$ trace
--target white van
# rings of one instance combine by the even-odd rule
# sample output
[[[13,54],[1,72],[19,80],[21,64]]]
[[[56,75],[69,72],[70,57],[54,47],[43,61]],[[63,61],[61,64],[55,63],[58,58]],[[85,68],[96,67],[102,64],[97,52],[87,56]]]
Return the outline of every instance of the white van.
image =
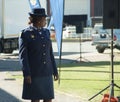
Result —
[[[66,26],[63,30],[63,39],[66,38],[72,38],[76,37],[76,26]]]

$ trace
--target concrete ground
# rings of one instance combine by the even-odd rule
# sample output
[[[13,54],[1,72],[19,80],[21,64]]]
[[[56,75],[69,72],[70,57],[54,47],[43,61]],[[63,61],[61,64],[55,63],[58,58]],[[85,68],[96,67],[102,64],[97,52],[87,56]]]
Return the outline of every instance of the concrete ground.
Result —
[[[21,96],[22,94],[22,84],[19,83],[18,80],[11,78],[9,78],[9,73],[7,72],[0,72],[0,102],[31,102],[29,101],[22,100]],[[56,92],[55,90],[55,100],[54,98],[53,102],[83,102],[79,100],[82,100],[78,97],[73,96],[65,93],[60,92]],[[16,73],[16,72],[12,72],[12,74]],[[19,74],[22,72],[17,72]]]

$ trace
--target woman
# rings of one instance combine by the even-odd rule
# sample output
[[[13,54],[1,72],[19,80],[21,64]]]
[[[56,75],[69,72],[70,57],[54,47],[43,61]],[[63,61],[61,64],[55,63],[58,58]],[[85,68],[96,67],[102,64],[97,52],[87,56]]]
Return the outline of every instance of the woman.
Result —
[[[30,23],[29,21],[30,26],[22,31],[21,35],[19,38],[19,52],[20,62],[22,66],[23,76],[24,76],[23,91],[22,98],[31,100],[31,102],[40,102],[40,100],[43,100],[43,102],[52,102],[52,100],[54,97],[54,92],[52,75],[54,76],[54,80],[58,80],[58,73],[53,54],[52,48],[52,44],[50,38],[50,32],[46,28],[42,28],[46,25],[46,18],[45,9],[43,8],[34,8],[32,12],[29,13],[30,17],[29,16],[30,21]]]

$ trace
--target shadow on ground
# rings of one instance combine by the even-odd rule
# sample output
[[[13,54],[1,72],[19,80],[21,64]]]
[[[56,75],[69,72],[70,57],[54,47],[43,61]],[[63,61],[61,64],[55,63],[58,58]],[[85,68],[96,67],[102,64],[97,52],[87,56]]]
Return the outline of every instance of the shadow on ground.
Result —
[[[0,102],[21,102],[21,101],[12,95],[0,88]],[[9,101],[9,99],[10,99],[10,100]]]

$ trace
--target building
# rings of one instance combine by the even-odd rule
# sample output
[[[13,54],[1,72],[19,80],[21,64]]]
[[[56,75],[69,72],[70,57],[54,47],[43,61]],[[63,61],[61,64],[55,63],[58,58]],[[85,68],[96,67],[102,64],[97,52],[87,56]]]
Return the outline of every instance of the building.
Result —
[[[78,34],[80,32],[82,32],[83,27],[90,26],[94,26],[95,23],[101,23],[103,18],[102,19],[103,15],[103,0],[64,0],[64,23],[70,25],[75,25],[77,29]],[[40,0],[40,1],[43,7],[44,6],[47,10],[47,14],[50,15],[50,0]]]
[[[85,27],[89,25],[90,25],[91,20],[90,17],[90,0],[64,0],[64,14],[63,23],[66,25],[75,25],[76,27],[76,29],[77,33],[81,33],[83,29],[83,27]],[[46,0],[46,4],[44,1],[44,4],[48,5],[46,7],[48,15],[50,15],[50,0]],[[44,0],[40,0],[41,3],[43,3],[43,1]]]
[[[85,27],[89,25],[90,25],[90,4],[89,0],[65,0],[64,7],[64,23],[68,25],[75,25],[76,27],[76,32],[78,33],[82,33],[83,31],[83,27]]]
[[[91,22],[92,26],[94,26],[95,23],[102,23],[103,19],[103,0],[90,0],[90,12],[91,20],[92,24]]]

